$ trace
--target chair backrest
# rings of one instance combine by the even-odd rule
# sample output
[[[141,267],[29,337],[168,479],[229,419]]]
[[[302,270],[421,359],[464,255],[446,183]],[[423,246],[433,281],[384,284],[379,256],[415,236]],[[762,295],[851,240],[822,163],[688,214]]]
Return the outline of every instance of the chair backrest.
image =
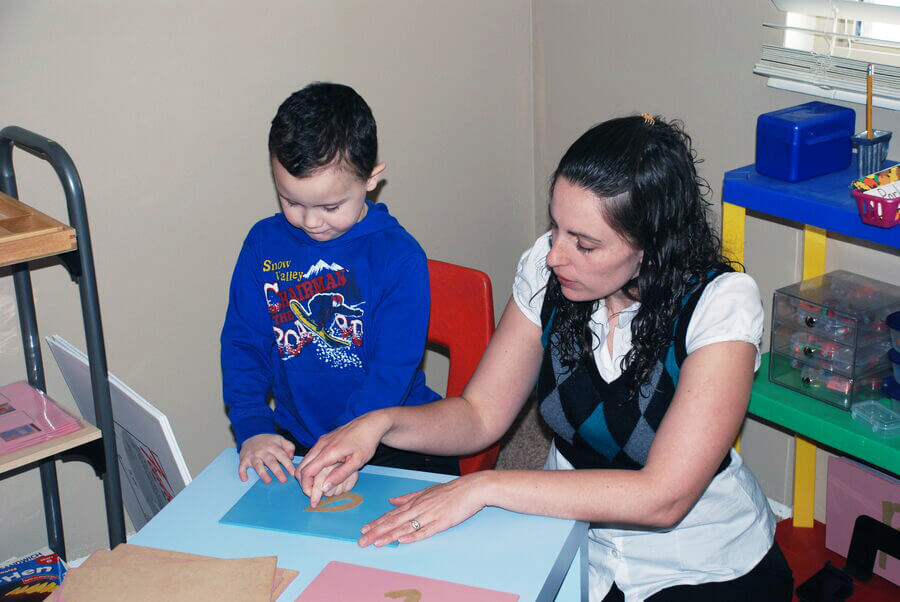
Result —
[[[428,259],[428,265],[430,277],[431,309],[427,340],[446,349],[449,354],[449,370],[446,395],[450,397],[460,395],[471,377],[486,348],[495,328],[491,280],[488,275],[478,270],[436,260]],[[500,445],[495,444],[480,453],[460,458],[460,474],[467,474],[478,470],[494,468]]]

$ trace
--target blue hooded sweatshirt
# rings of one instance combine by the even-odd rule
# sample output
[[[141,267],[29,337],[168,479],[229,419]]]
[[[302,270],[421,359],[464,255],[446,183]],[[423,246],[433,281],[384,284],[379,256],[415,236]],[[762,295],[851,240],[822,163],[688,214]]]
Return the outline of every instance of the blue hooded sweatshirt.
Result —
[[[228,309],[221,337],[221,360],[224,398],[239,448],[247,438],[263,433],[277,433],[277,426],[291,433],[300,444],[311,447],[320,436],[369,411],[397,405],[418,405],[440,398],[425,385],[425,378],[419,367],[424,351],[430,306],[429,284],[426,255],[418,243],[388,212],[386,205],[368,202],[368,214],[341,237],[325,242],[315,241],[279,213],[255,224],[244,242],[232,276]],[[270,391],[275,401],[274,412],[266,401]]]

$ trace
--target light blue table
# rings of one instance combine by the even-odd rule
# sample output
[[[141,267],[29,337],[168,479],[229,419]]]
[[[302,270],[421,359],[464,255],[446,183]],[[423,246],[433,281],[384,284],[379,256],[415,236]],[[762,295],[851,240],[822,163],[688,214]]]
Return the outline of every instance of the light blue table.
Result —
[[[219,524],[219,520],[258,479],[251,469],[249,482],[242,483],[237,476],[238,457],[234,449],[226,449],[128,542],[134,544],[220,557],[278,556],[278,566],[298,570],[300,574],[280,598],[279,602],[292,602],[330,561],[335,560],[519,594],[521,602],[542,601],[587,601],[586,536],[588,525],[583,522],[519,514],[496,508],[487,508],[454,528],[418,543],[391,548],[361,548],[354,542]],[[366,472],[438,482],[444,482],[453,478],[438,474],[367,466]]]

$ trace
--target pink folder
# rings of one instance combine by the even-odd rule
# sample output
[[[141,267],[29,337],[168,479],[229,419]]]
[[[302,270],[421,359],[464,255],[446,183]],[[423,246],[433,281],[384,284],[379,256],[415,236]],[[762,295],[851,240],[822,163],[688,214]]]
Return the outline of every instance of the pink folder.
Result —
[[[520,599],[518,595],[440,580],[421,577],[336,561],[332,561],[324,568],[294,602],[384,602],[388,601],[399,602],[514,602]]]
[[[0,387],[0,454],[12,452],[24,447],[73,432],[81,428],[80,422],[61,408],[51,399],[23,381]]]

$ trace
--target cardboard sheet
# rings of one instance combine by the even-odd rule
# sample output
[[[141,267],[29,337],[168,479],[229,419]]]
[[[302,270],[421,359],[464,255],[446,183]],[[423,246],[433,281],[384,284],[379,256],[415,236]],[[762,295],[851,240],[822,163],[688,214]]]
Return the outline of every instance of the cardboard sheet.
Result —
[[[379,517],[394,508],[388,499],[432,486],[433,482],[365,473],[361,473],[357,484],[351,492],[329,498],[324,498],[316,509],[309,508],[309,498],[303,493],[296,479],[289,479],[285,484],[274,480],[267,484],[260,479],[243,495],[221,519],[220,523],[346,540],[355,541],[361,536],[360,529],[363,525]]]
[[[276,562],[276,557],[199,560],[183,561],[173,559],[162,562],[81,567],[69,571],[62,585],[54,594],[57,602],[117,602],[123,600],[134,602],[155,602],[161,600],[173,602],[268,602],[271,598]]]
[[[127,544],[121,544],[111,551],[98,550],[82,563],[80,568],[102,568],[133,567],[135,566],[152,567],[162,575],[168,574],[173,562],[188,564],[198,570],[203,570],[207,564],[191,564],[197,562],[221,560],[213,557]],[[299,573],[295,570],[275,567],[272,581],[269,585],[270,590],[267,600],[275,601],[285,590]],[[47,602],[62,602],[69,599],[64,597],[64,592],[61,591],[47,598]],[[268,574],[268,562],[275,557],[266,557],[265,574]],[[173,583],[172,592],[181,587],[181,583]],[[257,562],[257,559],[237,559]],[[197,598],[204,600],[208,598]],[[161,599],[171,599],[167,597]]]
[[[294,602],[383,602],[392,600],[396,602],[514,602],[520,599],[518,595],[451,582],[334,561],[328,564]]]
[[[82,563],[81,567],[88,566],[143,563],[156,561],[177,560],[188,561],[213,559],[213,557],[127,544],[121,544],[112,551],[99,550]],[[271,598],[273,602],[278,598],[295,578],[299,575],[299,571],[276,567],[273,587]]]

